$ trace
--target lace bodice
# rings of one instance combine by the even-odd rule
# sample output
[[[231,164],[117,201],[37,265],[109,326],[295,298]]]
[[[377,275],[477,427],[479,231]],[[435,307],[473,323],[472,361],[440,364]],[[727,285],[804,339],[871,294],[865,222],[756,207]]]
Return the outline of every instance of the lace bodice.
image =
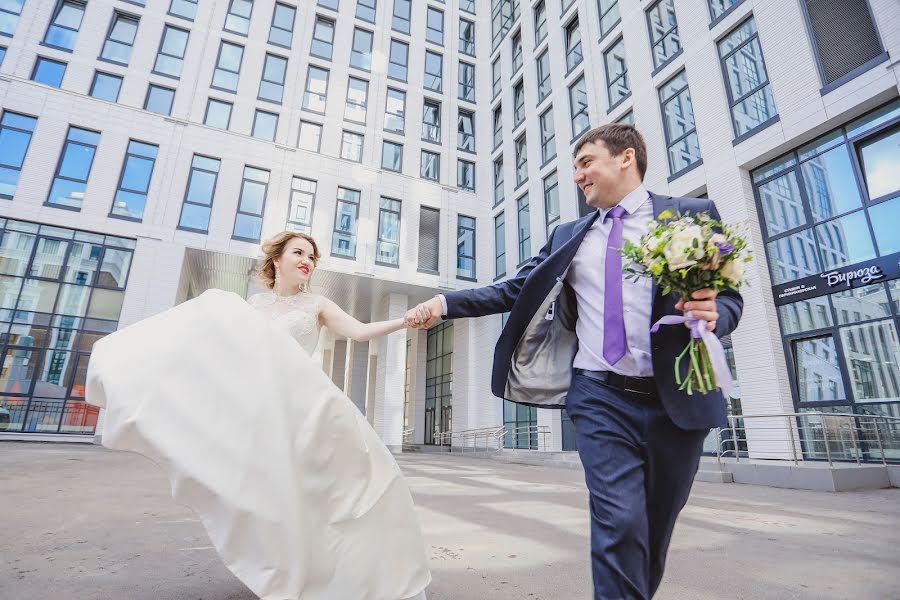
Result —
[[[253,295],[248,300],[249,304],[268,317],[273,324],[283,329],[301,345],[308,353],[312,354],[317,346],[320,329],[319,319],[320,301],[320,296],[307,292],[301,292],[291,296],[279,296],[272,292]]]

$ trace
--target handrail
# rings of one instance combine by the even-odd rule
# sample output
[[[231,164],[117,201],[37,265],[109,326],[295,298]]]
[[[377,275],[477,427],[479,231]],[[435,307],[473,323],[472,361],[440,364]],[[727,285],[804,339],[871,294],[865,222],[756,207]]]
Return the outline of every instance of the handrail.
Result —
[[[728,426],[715,430],[715,453],[720,465],[723,458],[733,458],[739,462],[742,458],[790,460],[795,464],[802,460],[825,460],[831,465],[835,462],[877,462],[900,461],[900,417],[815,411],[752,415],[744,414],[728,416]]]
[[[434,444],[441,446],[448,445],[460,451],[473,450],[484,450],[499,451],[507,447],[514,448],[518,446],[518,440],[525,435],[529,441],[527,449],[549,450],[548,436],[552,433],[549,426],[526,425],[512,428],[503,427],[491,427],[462,430],[452,430],[434,433]],[[511,446],[507,445],[506,440],[516,440]],[[532,447],[532,437],[535,441],[537,448]]]

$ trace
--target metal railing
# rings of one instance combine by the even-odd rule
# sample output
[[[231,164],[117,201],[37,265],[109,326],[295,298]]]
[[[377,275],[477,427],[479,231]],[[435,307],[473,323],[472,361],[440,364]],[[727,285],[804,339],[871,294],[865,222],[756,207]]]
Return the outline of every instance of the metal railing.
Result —
[[[402,431],[402,442],[401,440],[402,445],[408,445],[412,443],[412,437],[414,432],[414,428],[407,428]]]
[[[498,452],[504,448],[517,449],[549,450],[550,428],[546,426],[531,425],[512,428],[502,427],[494,427],[455,431],[435,432],[434,437],[434,444],[440,446],[451,446],[454,450],[491,451]]]
[[[891,416],[819,412],[805,412],[768,415],[736,415],[728,417],[729,427],[714,430],[716,454],[719,463],[725,458],[732,458],[738,462],[742,459],[762,459],[789,460],[796,464],[803,460],[825,460],[831,466],[834,462],[877,463],[900,462],[900,418]]]

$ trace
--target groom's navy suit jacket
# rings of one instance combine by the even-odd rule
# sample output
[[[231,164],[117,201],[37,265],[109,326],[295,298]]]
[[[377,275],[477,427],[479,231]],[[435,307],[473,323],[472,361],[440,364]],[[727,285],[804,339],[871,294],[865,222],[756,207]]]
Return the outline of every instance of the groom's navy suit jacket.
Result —
[[[520,269],[514,277],[491,286],[445,293],[448,319],[510,312],[509,318],[496,345],[492,376],[493,395],[519,403],[545,407],[562,408],[571,382],[574,359],[578,346],[575,330],[577,311],[574,293],[564,278],[586,233],[599,215],[598,210],[580,219],[559,225],[539,253]],[[651,355],[658,395],[668,415],[677,426],[683,429],[705,429],[726,425],[726,409],[721,391],[690,395],[678,390],[674,375],[674,361],[689,342],[689,330],[681,325],[667,325],[651,336]],[[719,293],[717,300],[718,318],[715,333],[719,338],[735,330],[742,312],[743,302],[739,293],[728,290]],[[661,196],[650,193],[655,216],[668,209],[681,214],[708,211],[713,218],[720,218],[714,205],[710,200]],[[678,299],[672,295],[665,296],[653,285],[650,326],[665,314],[683,314],[674,308]],[[682,363],[682,370],[686,373],[687,365]]]

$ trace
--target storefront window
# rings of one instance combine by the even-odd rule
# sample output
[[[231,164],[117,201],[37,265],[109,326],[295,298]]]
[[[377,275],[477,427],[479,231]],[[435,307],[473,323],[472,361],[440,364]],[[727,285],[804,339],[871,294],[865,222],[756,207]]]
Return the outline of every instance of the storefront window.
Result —
[[[131,263],[134,241],[67,229],[0,219],[0,379],[0,431],[23,432],[92,434],[96,428],[98,409],[84,402],[87,365],[93,343],[103,335],[117,329],[124,293],[123,289]]]
[[[882,256],[900,252],[900,232],[898,232],[898,224],[900,224],[900,198],[896,198],[889,201],[878,204],[869,209],[872,225],[879,251]],[[900,160],[896,166],[900,170]]]
[[[815,338],[798,340],[792,342],[796,378],[800,402],[820,402],[840,400],[844,399],[843,381],[833,338],[829,335]]]
[[[900,101],[895,101],[770,162],[751,173],[758,205],[782,333],[798,409],[893,415],[900,413],[900,237],[896,234],[900,216],[900,145]]]
[[[855,400],[859,402],[882,402],[900,398],[900,371],[897,364],[900,359],[900,345],[898,345],[897,328],[890,319],[840,328],[844,359],[846,362]]]

